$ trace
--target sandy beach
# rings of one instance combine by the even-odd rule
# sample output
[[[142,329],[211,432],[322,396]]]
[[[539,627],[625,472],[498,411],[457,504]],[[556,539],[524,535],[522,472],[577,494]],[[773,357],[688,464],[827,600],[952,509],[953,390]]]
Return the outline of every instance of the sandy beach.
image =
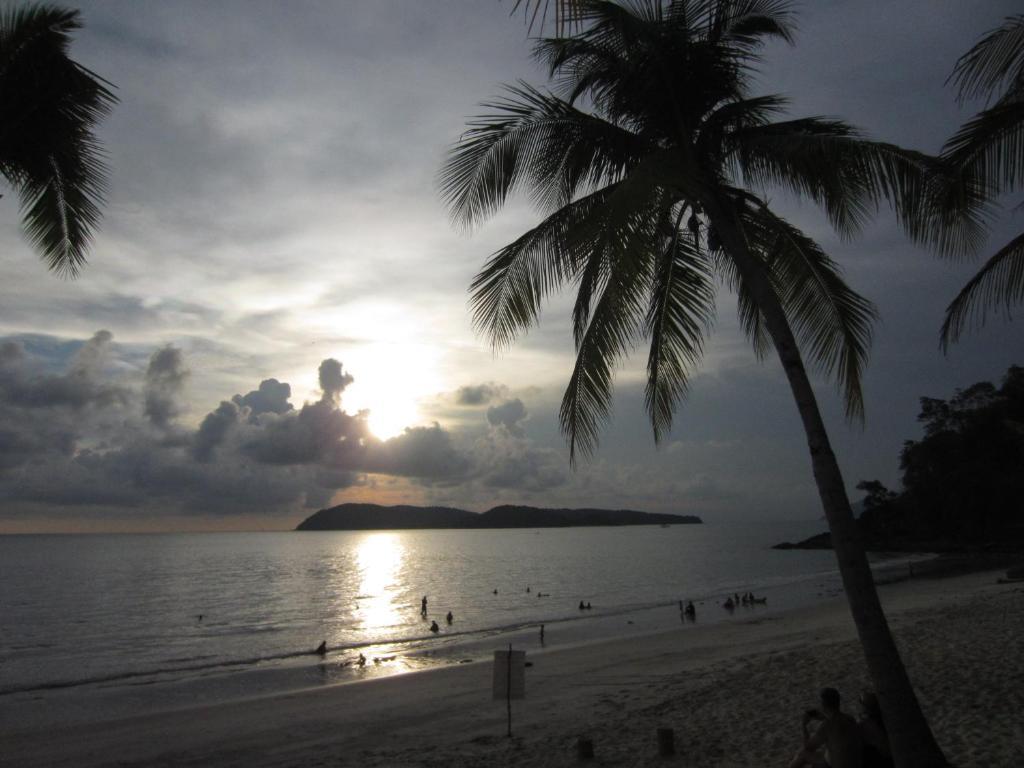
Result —
[[[812,607],[781,613],[753,614],[716,626],[686,625],[674,631],[559,650],[528,649],[527,696],[513,704],[513,738],[506,738],[505,704],[491,700],[491,663],[475,663],[232,703],[45,732],[19,730],[14,722],[0,725],[0,762],[5,766],[404,766],[553,766],[578,764],[575,745],[580,735],[593,739],[596,765],[645,765],[660,761],[683,766],[783,766],[799,742],[799,716],[821,685],[835,685],[852,705],[868,681],[844,599],[832,598]],[[940,743],[956,766],[1011,766],[1024,764],[1024,610],[1024,584],[997,585],[996,572],[941,579],[912,580],[882,587],[882,595],[909,670]],[[658,758],[656,728],[674,728],[678,754],[671,758]]]

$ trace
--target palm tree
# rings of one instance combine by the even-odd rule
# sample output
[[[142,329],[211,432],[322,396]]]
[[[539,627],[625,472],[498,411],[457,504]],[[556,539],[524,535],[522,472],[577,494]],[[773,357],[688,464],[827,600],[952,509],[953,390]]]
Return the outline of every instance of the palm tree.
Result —
[[[578,286],[572,319],[577,356],[559,415],[573,461],[595,449],[600,424],[609,414],[614,369],[639,342],[648,340],[646,402],[656,441],[665,436],[701,354],[714,312],[717,279],[736,292],[741,323],[759,357],[775,349],[796,400],[845,589],[900,766],[938,766],[946,763],[925,721],[884,616],[837,464],[804,362],[804,356],[841,386],[849,416],[862,416],[861,376],[871,336],[874,307],[843,282],[839,269],[816,242],[770,208],[764,190],[781,186],[819,203],[838,232],[851,236],[880,201],[889,200],[911,235],[926,240],[930,231],[919,215],[933,161],[925,156],[867,140],[842,121],[814,117],[780,121],[787,100],[775,95],[751,95],[751,80],[765,39],[793,40],[792,11],[786,0],[640,0],[626,7],[607,0],[581,0],[579,33],[537,41],[534,55],[549,66],[554,91],[544,91],[521,82],[484,107],[490,112],[472,120],[442,166],[438,183],[456,224],[471,228],[494,214],[515,190],[525,189],[545,215],[539,224],[491,256],[471,285],[474,325],[500,349],[537,321],[546,297],[568,283]]]
[[[0,125],[0,173],[19,194],[24,228],[30,241],[52,271],[69,276],[76,275],[85,262],[93,231],[99,222],[106,181],[106,170],[94,128],[116,102],[109,83],[69,58],[70,33],[81,27],[79,12],[45,5],[28,5],[0,10],[0,104],[4,105]]]
[[[514,0],[512,11],[514,13],[522,7],[529,28],[532,32],[535,25],[542,31],[547,21],[549,12],[551,12],[556,33],[560,36],[572,28],[582,6],[580,0]]]
[[[946,200],[948,216],[971,209],[985,213],[984,202],[1004,193],[1019,190],[1024,182],[1024,14],[1007,18],[1002,26],[988,33],[969,51],[958,60],[950,79],[957,86],[959,103],[979,97],[989,100],[990,105],[966,123],[944,146],[942,156],[953,167],[952,185],[959,188]],[[1014,306],[1024,302],[1024,232],[997,251],[969,281],[947,308],[941,336],[944,350],[972,325],[984,325],[990,309],[1001,308],[1008,318]],[[961,190],[969,183],[980,193],[964,197]]]

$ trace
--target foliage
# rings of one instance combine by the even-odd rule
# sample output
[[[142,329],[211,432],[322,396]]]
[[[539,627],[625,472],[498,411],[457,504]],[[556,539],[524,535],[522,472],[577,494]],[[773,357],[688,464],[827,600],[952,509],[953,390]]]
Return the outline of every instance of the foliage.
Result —
[[[539,224],[493,255],[471,285],[474,324],[500,349],[538,321],[545,299],[567,284],[578,290],[572,317],[577,357],[559,415],[573,455],[594,451],[601,422],[608,418],[614,370],[641,342],[648,344],[646,404],[656,440],[668,434],[674,410],[686,392],[714,318],[717,281],[737,294],[741,322],[760,356],[770,347],[765,317],[748,281],[752,271],[766,280],[809,361],[841,386],[849,416],[862,414],[860,382],[870,342],[874,307],[844,282],[838,267],[815,241],[771,210],[767,195],[772,188],[786,188],[819,203],[842,236],[853,235],[881,200],[890,200],[911,234],[921,234],[921,204],[935,166],[929,157],[866,139],[843,121],[821,117],[782,119],[786,98],[751,93],[762,44],[771,39],[793,41],[791,4],[782,0],[639,0],[626,6],[603,0],[580,0],[574,12],[582,30],[572,36],[539,39],[534,55],[550,69],[552,91],[518,83],[490,103],[454,146],[440,174],[440,188],[456,223],[471,229],[495,213],[518,190],[528,193],[543,217]],[[757,263],[741,270],[739,256]]]
[[[902,491],[894,495],[876,481],[857,486],[868,493],[862,524],[870,538],[928,539],[959,543],[1024,540],[1024,517],[1021,512],[1024,488],[1024,367],[1011,366],[998,387],[989,382],[980,382],[958,391],[949,400],[922,398],[919,418],[925,432],[921,440],[906,442],[901,453]]]
[[[19,194],[24,226],[28,238],[51,270],[73,277],[85,263],[92,235],[99,221],[106,183],[106,169],[94,128],[116,102],[109,83],[69,58],[68,53],[72,32],[81,27],[79,12],[46,5],[24,5],[0,9],[0,103],[4,108],[0,121],[0,173]]]
[[[950,79],[957,88],[960,102],[975,98],[986,98],[987,106],[962,126],[944,147],[942,157],[948,164],[946,192],[940,204],[946,215],[991,215],[992,202],[1003,194],[1019,190],[1024,179],[1024,15],[1009,16],[1000,27],[991,31],[958,60]],[[983,326],[990,311],[1001,311],[1008,319],[1014,307],[1024,302],[1024,236],[1024,232],[997,250],[948,306],[942,330],[943,348],[957,341],[963,332],[973,326]]]

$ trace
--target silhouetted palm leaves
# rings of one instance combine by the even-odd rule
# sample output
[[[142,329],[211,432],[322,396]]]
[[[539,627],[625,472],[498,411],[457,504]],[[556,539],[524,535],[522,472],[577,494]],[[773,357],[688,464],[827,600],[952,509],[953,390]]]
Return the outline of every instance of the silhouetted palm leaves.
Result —
[[[539,39],[534,54],[549,66],[555,91],[543,91],[523,83],[508,87],[502,98],[485,104],[488,113],[474,119],[442,168],[441,190],[456,223],[471,228],[497,211],[515,189],[526,192],[546,217],[533,229],[492,256],[472,284],[474,324],[501,348],[536,321],[546,296],[570,283],[579,290],[573,316],[578,359],[560,413],[573,452],[589,453],[596,445],[599,424],[609,413],[614,366],[644,338],[649,341],[647,405],[656,438],[664,435],[699,357],[714,314],[714,277],[726,280],[739,294],[744,327],[761,352],[767,347],[762,321],[726,251],[716,241],[715,226],[733,226],[757,257],[811,361],[841,384],[850,416],[862,414],[860,380],[871,336],[872,306],[844,283],[836,266],[809,237],[771,212],[763,191],[782,185],[821,204],[839,233],[853,235],[882,199],[895,201],[906,225],[920,228],[912,201],[922,198],[929,158],[889,145],[868,141],[842,121],[820,118],[778,121],[787,101],[779,96],[751,96],[748,87],[764,38],[792,39],[790,4],[776,0],[746,0],[742,2],[641,2],[625,7],[609,2],[580,2],[576,13],[585,30],[571,37]],[[734,223],[713,223],[704,212],[711,198],[725,202]]]
[[[950,79],[957,88],[959,101],[984,97],[990,105],[966,123],[947,143],[943,150],[943,158],[949,162],[953,176],[947,180],[948,197],[941,202],[947,213],[977,213],[984,204],[1004,193],[1019,189],[1024,176],[1024,15],[1007,18],[1002,26],[990,32],[959,60]],[[1024,235],[1019,235],[996,252],[964,287],[947,309],[941,335],[943,348],[957,341],[962,333],[972,325],[983,326],[990,310],[1002,310],[1008,318],[1013,307],[1024,302]]]
[[[0,120],[0,172],[19,194],[26,235],[52,271],[73,277],[85,262],[92,235],[98,223],[105,190],[106,170],[94,129],[116,101],[108,82],[68,58],[71,32],[80,27],[79,12],[45,5],[30,5],[0,10],[0,101],[3,111]]]
[[[895,754],[907,765],[911,755],[933,766],[945,763],[920,710],[887,625],[803,358],[839,383],[849,416],[863,414],[861,379],[871,337],[873,306],[844,282],[838,268],[815,241],[769,208],[767,190],[778,186],[819,203],[840,235],[853,235],[882,200],[891,202],[910,235],[951,250],[974,238],[974,216],[945,216],[933,203],[945,168],[926,156],[868,140],[842,121],[817,117],[781,121],[785,98],[750,93],[761,46],[767,39],[792,40],[793,14],[786,0],[636,0],[623,6],[606,0],[577,0],[573,14],[579,33],[536,41],[535,56],[549,67],[551,91],[518,83],[471,121],[440,171],[440,188],[455,223],[471,229],[495,213],[515,191],[527,193],[542,215],[541,223],[490,257],[470,286],[474,325],[500,348],[538,321],[547,296],[569,285],[577,289],[572,318],[576,358],[559,414],[572,458],[594,451],[601,424],[609,415],[615,367],[641,343],[648,344],[645,401],[656,440],[667,435],[713,322],[717,280],[736,292],[741,323],[760,357],[775,348],[792,389],[807,436],[815,475],[850,604],[888,721]],[[948,218],[957,226],[941,229],[930,224]]]

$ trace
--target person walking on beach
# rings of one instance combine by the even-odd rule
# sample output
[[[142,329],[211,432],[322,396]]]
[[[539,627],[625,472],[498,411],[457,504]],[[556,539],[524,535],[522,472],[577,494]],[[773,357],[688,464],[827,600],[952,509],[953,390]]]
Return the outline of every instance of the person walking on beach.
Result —
[[[428,603],[427,596],[423,595],[421,602],[421,617],[426,618],[428,610]]]
[[[802,721],[803,746],[790,763],[790,768],[860,768],[863,764],[863,748],[861,731],[855,719],[840,710],[840,694],[836,689],[828,687],[820,691],[821,710],[811,709],[805,711]],[[822,721],[812,736],[809,731],[810,722]]]

